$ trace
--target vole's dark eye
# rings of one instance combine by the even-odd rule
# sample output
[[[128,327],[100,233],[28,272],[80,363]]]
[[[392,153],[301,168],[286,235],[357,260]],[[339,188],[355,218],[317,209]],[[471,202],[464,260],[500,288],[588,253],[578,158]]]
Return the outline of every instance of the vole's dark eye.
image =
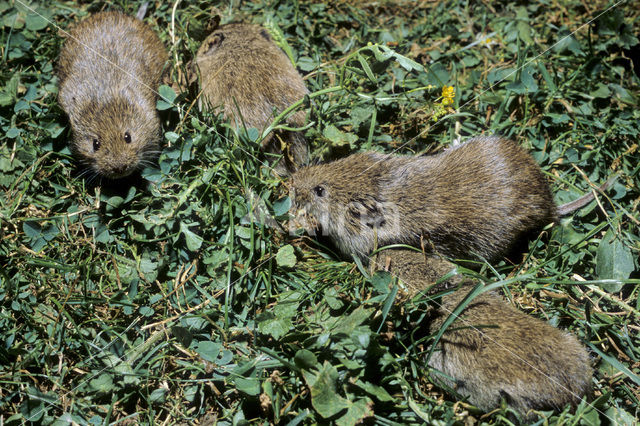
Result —
[[[324,197],[326,195],[326,191],[325,188],[319,185],[313,188],[313,190],[316,196],[320,197]]]
[[[131,136],[129,132],[128,131],[124,133],[124,141],[127,143],[131,143]]]
[[[93,151],[95,152],[99,150],[100,146],[100,141],[96,138],[94,138],[93,141]]]

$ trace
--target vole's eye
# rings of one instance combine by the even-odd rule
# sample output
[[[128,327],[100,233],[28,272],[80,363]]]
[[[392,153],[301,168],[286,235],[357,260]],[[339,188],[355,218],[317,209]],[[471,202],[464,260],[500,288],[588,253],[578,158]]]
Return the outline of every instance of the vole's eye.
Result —
[[[93,151],[95,152],[99,150],[100,146],[100,141],[96,138],[94,138],[92,142],[93,142]]]
[[[124,133],[124,141],[127,143],[131,143],[131,136],[129,132],[128,131]]]
[[[326,191],[325,188],[319,185],[313,188],[313,190],[316,196],[320,197],[324,197],[326,195]]]

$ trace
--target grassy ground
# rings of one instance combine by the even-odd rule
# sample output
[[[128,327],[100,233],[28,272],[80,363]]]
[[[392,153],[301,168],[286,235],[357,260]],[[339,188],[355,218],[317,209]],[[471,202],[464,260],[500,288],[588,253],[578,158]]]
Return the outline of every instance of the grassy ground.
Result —
[[[432,338],[413,331],[428,303],[418,300],[391,308],[393,290],[378,277],[365,278],[356,267],[309,238],[283,235],[248,215],[256,203],[284,224],[289,203],[286,182],[271,176],[256,146],[257,131],[236,138],[214,115],[190,107],[193,92],[162,88],[171,103],[160,103],[167,131],[158,169],[144,169],[142,177],[116,185],[82,180],[67,147],[69,126],[56,100],[55,63],[62,41],[59,31],[94,11],[120,7],[133,15],[141,2],[39,2],[0,1],[0,414],[0,424],[206,423],[217,419],[221,424],[354,422],[461,424],[508,422],[504,408],[486,415],[431,384],[423,360]],[[639,202],[639,64],[629,60],[639,49],[640,11],[632,0],[615,4],[606,1],[482,2],[221,2],[186,0],[177,3],[151,2],[147,19],[172,51],[171,79],[178,82],[205,32],[212,9],[226,22],[240,20],[266,24],[274,34],[281,33],[312,94],[307,134],[315,158],[330,159],[363,149],[417,153],[440,150],[454,139],[484,132],[505,134],[529,149],[548,176],[559,203],[572,200],[616,172],[621,176],[606,196],[549,230],[547,238],[530,244],[527,259],[517,266],[502,263],[479,271],[488,282],[505,281],[504,292],[518,308],[576,334],[592,352],[595,371],[593,404],[582,403],[575,413],[541,413],[550,424],[630,424],[639,416],[640,382]]]

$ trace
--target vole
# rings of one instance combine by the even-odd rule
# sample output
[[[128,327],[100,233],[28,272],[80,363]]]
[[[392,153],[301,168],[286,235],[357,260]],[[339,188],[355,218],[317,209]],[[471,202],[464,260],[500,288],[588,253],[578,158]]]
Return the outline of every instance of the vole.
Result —
[[[302,99],[308,92],[301,77],[283,51],[273,42],[266,29],[256,25],[236,23],[223,25],[216,29],[204,40],[197,53],[195,61],[200,73],[200,84],[204,101],[212,107],[222,107],[225,116],[235,128],[255,128],[262,132],[272,121],[274,117],[292,104]],[[285,154],[275,170],[279,173],[288,173],[307,162],[307,144],[301,132],[279,131],[267,136],[261,145],[268,153]],[[299,111],[288,117],[287,123],[294,127],[303,127],[305,119],[305,111]]]
[[[394,244],[406,244],[451,258],[495,260],[506,254],[522,238],[578,208],[593,198],[591,194],[575,202],[556,207],[547,181],[533,158],[511,140],[497,136],[481,136],[436,155],[414,157],[388,155],[372,152],[360,153],[329,163],[305,167],[292,176],[293,207],[301,213],[309,214],[316,220],[323,234],[329,236],[344,254],[365,258],[374,248]]]
[[[142,21],[119,12],[102,12],[90,16],[79,23],[70,31],[61,51],[58,62],[59,102],[67,114],[73,131],[72,150],[95,174],[114,179],[126,176],[150,162],[158,152],[158,144],[161,134],[161,123],[156,109],[157,91],[168,55],[163,43],[151,28]]]
[[[469,402],[486,411],[496,408],[502,400],[528,420],[533,420],[535,415],[531,410],[561,410],[569,404],[575,407],[590,390],[592,372],[588,353],[573,335],[555,328],[545,322],[518,311],[494,292],[487,292],[476,296],[447,329],[440,340],[429,362],[429,366],[446,375],[431,374],[459,394],[468,398]],[[448,284],[432,287],[436,279],[454,269],[455,265],[437,257],[407,249],[385,249],[380,252],[373,263],[376,268],[389,270],[403,281],[412,294],[426,289],[440,290],[455,285],[461,287],[454,292],[444,295],[426,327],[435,334],[447,318],[473,287],[474,281],[455,274]]]

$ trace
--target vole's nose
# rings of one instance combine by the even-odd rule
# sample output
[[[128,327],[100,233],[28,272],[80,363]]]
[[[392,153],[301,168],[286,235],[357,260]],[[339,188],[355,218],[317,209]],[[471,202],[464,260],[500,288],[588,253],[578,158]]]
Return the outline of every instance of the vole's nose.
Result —
[[[113,165],[112,170],[113,177],[117,178],[119,177],[123,177],[128,175],[132,172],[134,168],[132,164],[129,163],[131,162],[126,161],[122,161],[117,164]]]
[[[125,165],[119,165],[114,168],[114,172],[117,174],[123,174],[126,170],[127,169]]]

